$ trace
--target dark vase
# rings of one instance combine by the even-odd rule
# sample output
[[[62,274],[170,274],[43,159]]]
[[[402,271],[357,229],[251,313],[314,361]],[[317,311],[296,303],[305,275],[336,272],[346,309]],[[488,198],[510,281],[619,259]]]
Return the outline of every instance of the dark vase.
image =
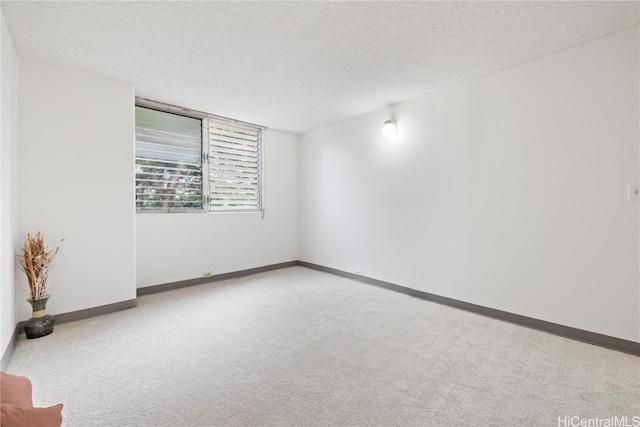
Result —
[[[42,337],[50,334],[53,332],[54,324],[54,316],[46,314],[46,304],[50,296],[46,294],[43,298],[36,300],[26,300],[31,304],[33,313],[31,318],[25,322],[24,327],[27,339],[32,339]]]

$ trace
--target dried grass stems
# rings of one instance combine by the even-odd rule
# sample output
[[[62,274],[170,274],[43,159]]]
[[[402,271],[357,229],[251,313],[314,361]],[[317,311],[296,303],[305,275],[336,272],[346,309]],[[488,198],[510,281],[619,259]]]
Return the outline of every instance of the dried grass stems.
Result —
[[[33,237],[28,232],[26,241],[20,253],[17,257],[20,269],[26,273],[30,290],[30,300],[39,300],[46,296],[47,281],[51,270],[53,266],[53,262],[58,251],[59,247],[49,249],[46,247],[41,233],[37,232]]]

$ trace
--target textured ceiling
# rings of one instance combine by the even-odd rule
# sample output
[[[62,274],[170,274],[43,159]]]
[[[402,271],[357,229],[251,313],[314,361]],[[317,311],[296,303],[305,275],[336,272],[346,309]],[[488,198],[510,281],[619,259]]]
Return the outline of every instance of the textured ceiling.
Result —
[[[564,1],[522,2],[193,2],[2,2],[1,7],[18,55],[111,77],[135,85],[136,95],[251,122],[295,134],[441,89],[636,25],[639,21],[639,2]]]

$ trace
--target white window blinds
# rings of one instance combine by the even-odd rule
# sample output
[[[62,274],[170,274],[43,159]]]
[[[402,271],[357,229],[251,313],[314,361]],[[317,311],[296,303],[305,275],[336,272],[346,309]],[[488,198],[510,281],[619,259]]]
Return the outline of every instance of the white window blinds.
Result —
[[[140,212],[260,212],[264,214],[262,191],[262,127],[212,115],[202,112],[137,98],[136,113],[135,167],[136,177],[136,209]]]
[[[201,210],[203,182],[202,175],[202,120],[136,106],[135,112],[136,134],[135,149],[136,192],[136,209],[140,211],[178,211]]]
[[[209,121],[209,150],[208,154],[209,166],[209,210],[214,211],[252,211],[261,210],[261,134],[260,129],[248,129],[217,123]]]

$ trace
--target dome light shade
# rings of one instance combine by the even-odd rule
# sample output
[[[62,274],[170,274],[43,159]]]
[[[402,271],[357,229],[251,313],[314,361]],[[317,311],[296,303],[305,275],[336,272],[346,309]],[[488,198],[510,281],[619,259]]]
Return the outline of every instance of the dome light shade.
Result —
[[[386,120],[382,128],[382,134],[386,137],[392,137],[396,135],[397,133],[397,126],[396,122],[391,120]]]

